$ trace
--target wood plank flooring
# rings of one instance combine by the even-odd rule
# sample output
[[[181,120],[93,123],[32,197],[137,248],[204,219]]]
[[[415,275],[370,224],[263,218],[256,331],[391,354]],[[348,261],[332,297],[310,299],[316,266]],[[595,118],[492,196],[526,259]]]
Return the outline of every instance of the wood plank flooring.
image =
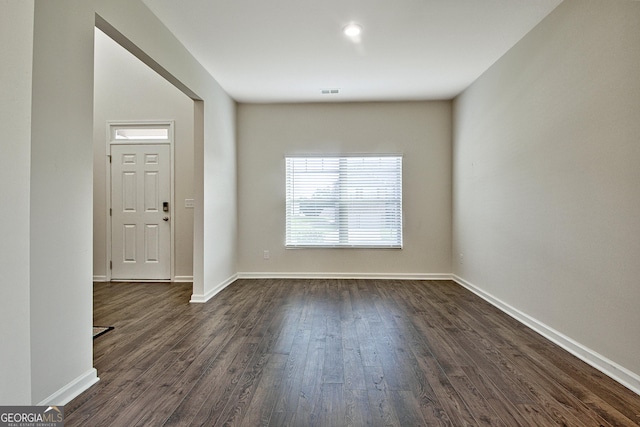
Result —
[[[101,381],[65,406],[65,426],[467,426],[640,426],[640,397],[536,334],[451,281],[341,280],[290,280],[238,280],[206,304],[190,304],[191,284],[143,283],[94,283],[94,320],[97,325],[113,325],[116,329],[94,340],[94,363]]]

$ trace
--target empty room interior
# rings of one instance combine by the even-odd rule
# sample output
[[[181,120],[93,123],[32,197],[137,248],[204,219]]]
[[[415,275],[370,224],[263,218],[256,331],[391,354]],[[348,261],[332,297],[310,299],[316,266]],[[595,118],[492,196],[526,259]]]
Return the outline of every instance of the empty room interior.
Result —
[[[64,405],[66,425],[585,425],[640,425],[640,127],[640,0],[457,1],[345,2],[249,2],[142,0],[9,0],[2,3],[0,47],[7,61],[2,67],[2,210],[0,328],[0,405]],[[114,327],[94,339],[91,326]]]

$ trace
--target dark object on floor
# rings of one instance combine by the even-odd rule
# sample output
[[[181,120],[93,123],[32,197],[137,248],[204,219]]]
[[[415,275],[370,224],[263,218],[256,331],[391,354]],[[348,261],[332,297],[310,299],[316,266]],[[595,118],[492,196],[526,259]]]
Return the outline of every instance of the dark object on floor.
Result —
[[[94,339],[108,332],[109,331],[114,329],[114,327],[112,326],[93,326],[93,339]]]

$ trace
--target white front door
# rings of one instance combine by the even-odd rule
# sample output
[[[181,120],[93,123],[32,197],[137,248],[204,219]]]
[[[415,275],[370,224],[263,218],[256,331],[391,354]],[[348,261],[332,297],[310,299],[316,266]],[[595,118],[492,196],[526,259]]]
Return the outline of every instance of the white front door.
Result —
[[[111,240],[112,280],[170,280],[171,246],[171,231],[170,180],[170,145],[140,144],[138,145],[111,145]]]

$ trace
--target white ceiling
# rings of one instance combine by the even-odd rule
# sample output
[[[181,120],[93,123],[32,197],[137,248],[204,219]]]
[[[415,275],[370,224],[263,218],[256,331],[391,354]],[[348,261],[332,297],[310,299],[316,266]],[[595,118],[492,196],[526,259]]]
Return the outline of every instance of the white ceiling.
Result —
[[[557,6],[563,0],[179,0],[144,0],[144,2],[216,79],[233,98],[240,102],[369,101],[451,99],[467,87]],[[341,29],[352,20],[364,27],[360,43],[355,43],[342,34]],[[321,89],[340,88],[338,95],[321,95]]]

